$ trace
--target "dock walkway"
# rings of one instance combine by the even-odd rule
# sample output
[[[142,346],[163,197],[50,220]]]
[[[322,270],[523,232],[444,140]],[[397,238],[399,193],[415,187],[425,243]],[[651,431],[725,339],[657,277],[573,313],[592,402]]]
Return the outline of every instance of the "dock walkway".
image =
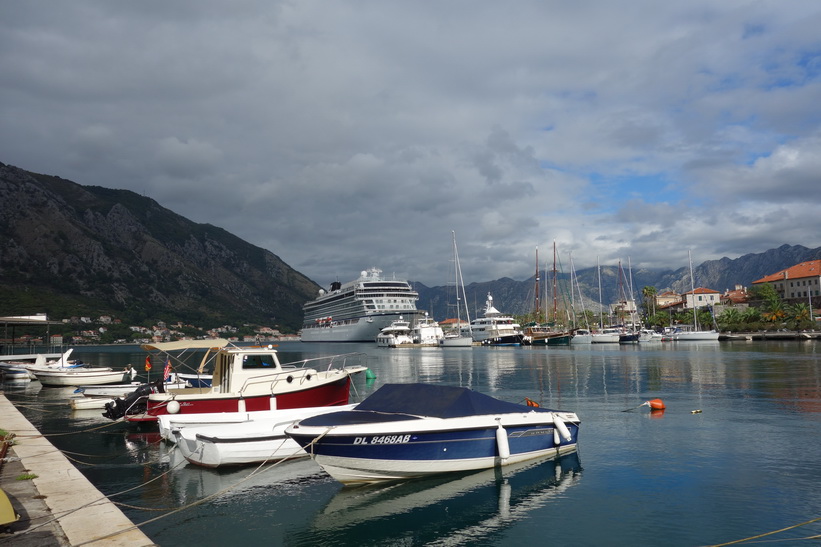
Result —
[[[152,541],[124,515],[120,509],[109,500],[57,449],[24,417],[0,391],[0,427],[16,435],[15,442],[7,454],[0,473],[0,486],[7,494],[16,512],[23,518],[8,525],[13,534],[0,533],[0,545],[7,544],[22,547],[97,545],[138,547],[155,545]],[[36,475],[35,479],[15,480],[24,473]]]

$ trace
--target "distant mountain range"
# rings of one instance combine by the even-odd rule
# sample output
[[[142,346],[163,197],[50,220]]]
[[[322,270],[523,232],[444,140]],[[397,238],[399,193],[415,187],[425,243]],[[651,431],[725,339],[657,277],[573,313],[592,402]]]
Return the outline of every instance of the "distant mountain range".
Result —
[[[45,312],[52,318],[110,315],[135,324],[158,319],[183,321],[204,327],[250,323],[278,327],[285,332],[295,332],[301,325],[303,303],[315,297],[320,287],[269,251],[250,244],[220,228],[191,221],[134,192],[80,185],[56,176],[41,175],[0,163],[0,315],[26,315]],[[821,249],[785,245],[765,252],[706,262],[694,268],[695,284],[723,292],[737,284],[749,286],[752,281],[806,260],[821,259]],[[505,313],[523,314],[533,310],[535,299],[535,277],[520,282],[507,278],[467,285],[466,292],[472,315],[484,308],[487,293],[493,294],[495,306]],[[590,307],[617,301],[619,290],[618,267],[601,267],[602,293],[600,297],[596,267],[577,271],[578,287],[573,293]],[[632,277],[635,300],[639,301],[642,286],[655,286],[659,292],[672,289],[682,293],[690,288],[689,268],[674,270],[637,269],[624,275]],[[429,311],[437,321],[457,315],[449,303],[453,286],[428,287],[413,282],[420,295],[418,308]],[[541,272],[540,294],[549,307],[553,271]],[[559,294],[570,300],[568,271],[556,274]]]
[[[659,293],[669,290],[681,293],[691,290],[689,266],[674,270],[652,269],[636,269],[630,272],[624,263],[620,290],[618,266],[601,266],[601,300],[599,296],[599,275],[596,268],[588,268],[575,272],[579,283],[574,282],[574,298],[570,292],[570,271],[557,271],[557,297],[568,302],[574,299],[578,308],[580,299],[584,301],[586,308],[598,310],[599,300],[605,306],[618,301],[622,289],[629,298],[629,281],[632,276],[633,296],[637,303],[642,301],[641,291],[644,286],[654,286]],[[705,262],[693,268],[693,275],[696,287],[703,287],[723,292],[738,285],[750,287],[753,281],[804,261],[821,259],[821,247],[812,249],[799,245],[786,245],[760,253],[744,255],[736,259],[725,258]],[[481,283],[472,283],[465,288],[472,316],[484,309],[487,293],[492,294],[495,306],[501,311],[512,314],[525,314],[535,309],[535,276],[525,281],[517,281],[507,278]],[[432,313],[435,319],[456,316],[448,302],[454,299],[448,295],[454,290],[450,287],[426,287],[420,284],[413,284],[420,294],[419,307]],[[542,309],[552,309],[553,270],[540,272],[540,296]]]

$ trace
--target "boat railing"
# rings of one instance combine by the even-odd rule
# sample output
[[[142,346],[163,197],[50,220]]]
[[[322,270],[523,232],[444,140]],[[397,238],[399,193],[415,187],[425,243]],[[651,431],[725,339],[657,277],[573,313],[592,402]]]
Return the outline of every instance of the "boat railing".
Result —
[[[306,359],[280,364],[280,370],[266,374],[246,378],[238,392],[242,395],[249,387],[268,383],[272,392],[277,384],[282,382],[291,383],[295,381],[302,381],[309,378],[309,374],[302,374],[297,377],[291,376],[290,372],[311,370],[322,372],[322,366],[314,366],[318,362],[328,362],[324,370],[326,372],[335,368],[341,371],[350,366],[365,366],[360,364],[352,365],[348,362],[354,360],[362,362],[368,355],[359,351],[351,353]]]

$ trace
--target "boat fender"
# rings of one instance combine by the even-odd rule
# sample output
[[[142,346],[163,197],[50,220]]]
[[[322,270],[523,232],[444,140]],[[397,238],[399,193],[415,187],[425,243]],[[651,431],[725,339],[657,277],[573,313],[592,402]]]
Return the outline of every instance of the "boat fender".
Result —
[[[496,437],[498,452],[500,458],[503,462],[508,459],[510,455],[510,451],[508,438],[506,430],[502,427],[500,419],[497,419],[498,423],[498,427],[496,431]]]
[[[564,438],[567,442],[571,441],[572,437],[569,430],[566,426],[564,422],[558,415],[554,414],[553,419],[555,430],[560,434],[561,438]],[[554,442],[555,440],[555,434],[554,436]],[[560,444],[558,441],[556,444]]]
[[[167,403],[167,407],[166,408],[169,414],[177,414],[180,410],[180,404],[176,400],[172,400]]]

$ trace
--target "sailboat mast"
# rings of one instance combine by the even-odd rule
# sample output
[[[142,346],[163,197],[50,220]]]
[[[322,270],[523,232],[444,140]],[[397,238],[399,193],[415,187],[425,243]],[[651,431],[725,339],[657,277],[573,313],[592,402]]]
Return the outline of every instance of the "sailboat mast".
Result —
[[[556,257],[556,243],[553,239],[553,322],[555,323],[557,320],[557,280]]]
[[[540,296],[539,290],[540,290],[539,260],[538,257],[538,245],[536,248],[536,261],[535,284],[535,301],[534,306],[535,316],[535,320],[537,323],[540,322],[541,309]]]
[[[688,249],[688,258],[689,266],[691,281],[691,287],[692,303],[694,311],[694,330],[697,331],[699,330],[698,324],[697,311],[695,291],[694,282],[693,270],[692,265],[691,250]]]
[[[598,282],[599,302],[600,316],[600,320],[599,327],[603,329],[603,314],[602,291],[601,276],[599,258],[597,254],[597,262]]]

